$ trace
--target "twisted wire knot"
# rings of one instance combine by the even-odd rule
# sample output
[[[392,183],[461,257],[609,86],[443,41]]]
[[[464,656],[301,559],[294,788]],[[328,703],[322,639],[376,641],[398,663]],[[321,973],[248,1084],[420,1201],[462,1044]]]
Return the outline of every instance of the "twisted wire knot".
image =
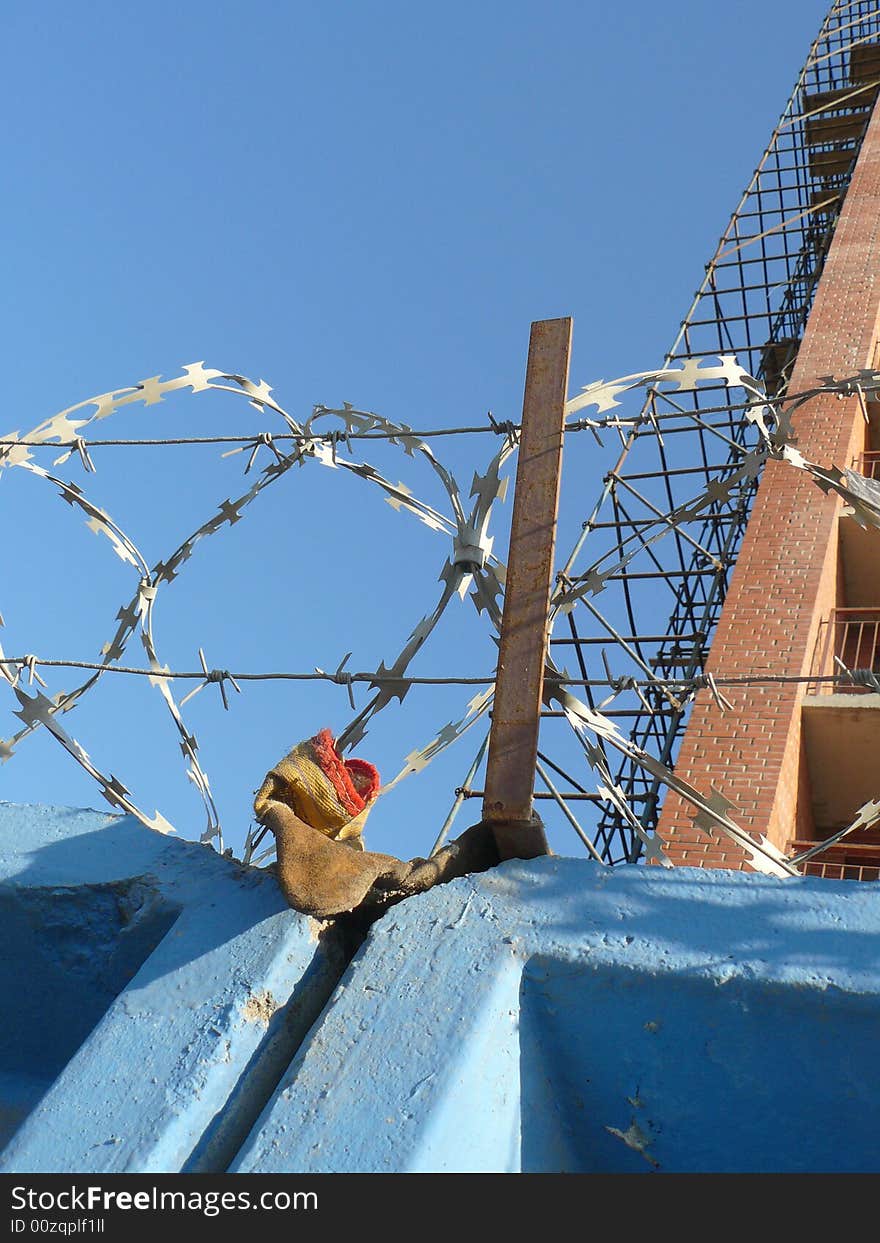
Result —
[[[518,438],[518,429],[512,420],[496,420],[490,410],[487,414],[492,429],[498,434],[506,435],[515,442]]]

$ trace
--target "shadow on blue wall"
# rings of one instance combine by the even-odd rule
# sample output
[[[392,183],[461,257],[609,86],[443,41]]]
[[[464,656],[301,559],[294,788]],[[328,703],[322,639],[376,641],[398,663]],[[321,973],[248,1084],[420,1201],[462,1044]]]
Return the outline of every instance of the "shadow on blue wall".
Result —
[[[180,909],[164,899],[156,887],[143,880],[131,879],[106,884],[0,890],[0,938],[5,949],[0,965],[0,988],[6,1001],[6,1015],[0,1034],[0,1148],[5,1144],[174,923]]]
[[[880,1105],[872,1072],[880,1020],[880,997],[847,993],[831,985],[818,998],[815,991],[734,976],[726,980],[569,963],[536,956],[526,964],[521,991],[522,1168],[524,1172],[863,1172],[880,1169],[875,1137],[880,1126]]]
[[[124,1125],[132,1152],[162,1144],[165,1130],[177,1146],[167,1168],[221,1170],[237,1148],[345,966],[343,938],[290,911],[274,879],[264,871],[242,868],[201,845],[152,832],[128,818],[81,810],[0,804],[0,982],[7,1005],[0,1038],[0,1153],[15,1135],[17,1168],[115,1168],[114,1162],[136,1169],[146,1158],[123,1151],[115,1132]]]

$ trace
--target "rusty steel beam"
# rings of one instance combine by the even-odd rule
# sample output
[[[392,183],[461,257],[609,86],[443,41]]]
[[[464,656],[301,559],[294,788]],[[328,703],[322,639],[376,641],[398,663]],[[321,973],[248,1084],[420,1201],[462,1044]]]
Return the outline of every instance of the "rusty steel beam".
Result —
[[[491,828],[501,858],[529,858],[550,852],[542,825],[532,810],[548,631],[549,602],[552,584],[572,323],[569,318],[533,322],[531,330],[495,692],[483,806],[483,822]]]

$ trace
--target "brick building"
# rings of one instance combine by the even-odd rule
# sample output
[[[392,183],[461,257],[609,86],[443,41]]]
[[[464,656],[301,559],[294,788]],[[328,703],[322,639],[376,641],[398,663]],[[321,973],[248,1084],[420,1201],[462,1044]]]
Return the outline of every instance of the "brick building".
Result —
[[[860,807],[880,796],[880,696],[869,687],[827,680],[844,669],[880,670],[880,530],[863,528],[844,514],[840,497],[824,495],[804,472],[770,461],[760,484],[705,668],[719,680],[747,673],[787,677],[792,681],[738,686],[729,692],[736,710],[724,711],[707,689],[699,693],[678,756],[675,771],[700,789],[722,791],[738,823],[789,853],[815,845],[853,821]],[[848,84],[801,94],[814,196],[836,194],[843,198],[802,337],[789,344],[788,394],[802,393],[830,374],[839,378],[880,366],[880,42],[861,38],[848,52]],[[829,393],[800,406],[794,420],[798,451],[814,463],[854,468],[869,477],[880,477],[880,403],[858,393],[845,398]],[[657,826],[674,864],[749,870],[744,853],[729,839],[702,831],[693,824],[693,808],[670,791]],[[853,832],[802,865],[812,875],[868,880],[880,878],[880,832],[876,826]],[[771,380],[773,356],[768,349],[765,383]]]

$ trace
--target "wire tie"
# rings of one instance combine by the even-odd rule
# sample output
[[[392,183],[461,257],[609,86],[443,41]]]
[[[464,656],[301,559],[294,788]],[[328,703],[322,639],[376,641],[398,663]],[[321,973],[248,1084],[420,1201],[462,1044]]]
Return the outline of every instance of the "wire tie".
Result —
[[[204,655],[203,650],[199,647],[199,656],[205,676],[205,684],[218,684],[224,708],[228,711],[229,705],[225,687],[227,681],[231,683],[237,693],[241,693],[240,687],[228,670],[208,669]]]
[[[858,682],[852,670],[849,669],[839,657],[835,654],[834,660],[851,684],[858,685]]]
[[[73,447],[77,450],[84,469],[88,472],[96,473],[96,469],[90,457],[85,440],[78,436],[73,439]]]
[[[350,454],[353,454],[349,431],[346,429],[336,429],[325,433],[319,438],[330,447],[332,461],[335,466],[337,462],[337,447],[341,441],[344,441]]]
[[[353,690],[353,674],[344,668],[353,653],[349,652],[343,658],[334,673],[329,673],[319,667],[315,666],[315,672],[338,685],[345,686],[348,692],[349,701],[353,711],[357,711]]]
[[[643,694],[637,679],[632,675],[624,675],[616,678],[612,678],[609,671],[609,683],[615,694],[619,694],[625,691],[633,691],[636,695],[649,715],[654,715],[654,710]],[[606,661],[606,669],[608,668]]]
[[[865,424],[868,425],[870,421],[868,410],[863,390],[861,385],[857,383],[855,389],[858,396],[860,407]]]
[[[250,456],[244,472],[246,474],[250,471],[258,451],[261,446],[269,448],[274,455],[276,460],[283,463],[284,459],[274,442],[271,432],[264,431],[255,438]]]
[[[733,710],[734,706],[723,694],[718,687],[712,673],[704,674],[705,684],[710,691],[717,707],[723,713],[727,710]]]
[[[493,431],[497,434],[501,435],[505,435],[514,443],[518,443],[518,430],[515,424],[510,420],[496,420],[491,411],[487,411],[487,416]]]
[[[202,648],[198,648],[199,657],[205,679],[182,699],[179,706],[183,707],[191,698],[209,684],[218,684],[224,709],[229,710],[229,704],[225,684],[229,681],[237,693],[241,694],[241,688],[228,670],[209,669]]]
[[[228,711],[229,705],[225,687],[226,682],[230,683],[239,695],[242,691],[234,678],[228,670],[223,670],[213,669],[208,672],[206,680],[209,683],[216,683],[219,687],[220,692],[224,708]]]
[[[349,652],[343,658],[333,675],[333,680],[336,684],[345,686],[347,690],[351,708],[356,712],[356,705],[353,692],[353,682],[352,673],[343,669],[353,653]]]
[[[47,685],[36,670],[37,658],[35,655],[26,655],[22,661],[22,669],[26,669],[28,673],[28,684],[33,686],[34,678],[45,689]]]

